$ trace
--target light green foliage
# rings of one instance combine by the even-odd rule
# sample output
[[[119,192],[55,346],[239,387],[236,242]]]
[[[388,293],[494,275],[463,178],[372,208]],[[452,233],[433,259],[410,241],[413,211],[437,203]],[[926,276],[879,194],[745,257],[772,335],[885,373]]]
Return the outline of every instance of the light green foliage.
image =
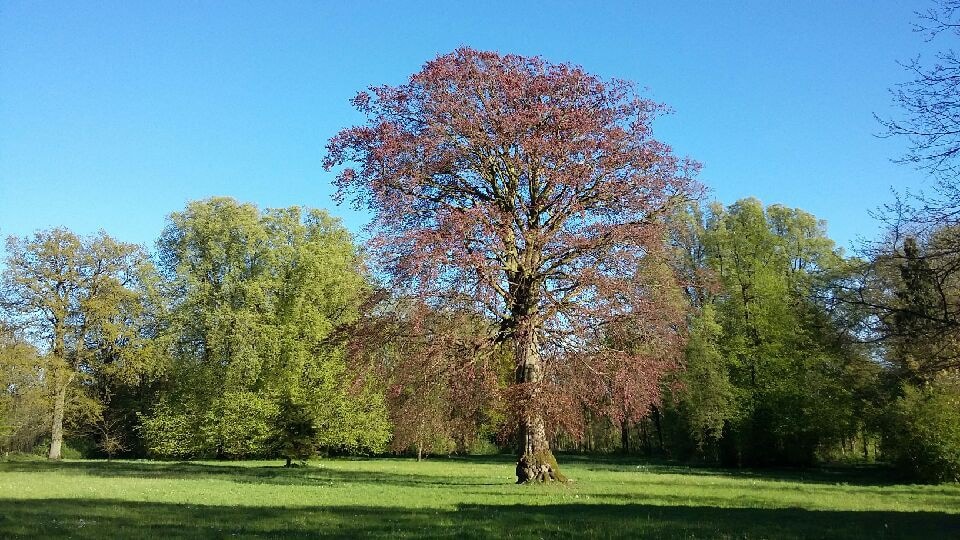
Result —
[[[232,385],[222,393],[209,398],[205,412],[200,419],[201,441],[201,449],[215,449],[220,455],[233,457],[263,454],[270,441],[272,424],[275,420],[279,411],[276,403],[267,392],[237,389]]]
[[[17,337],[12,329],[0,323],[0,452],[29,452],[36,446],[43,436],[49,434],[50,406],[49,394],[45,387],[42,375],[45,360],[35,348]]]
[[[149,414],[139,414],[140,427],[147,442],[149,451],[155,455],[174,458],[187,458],[200,452],[200,426],[196,417],[186,414],[164,402],[159,402]]]
[[[138,246],[118,242],[102,232],[94,237],[83,238],[65,229],[52,229],[21,238],[12,237],[7,240],[7,257],[0,290],[0,304],[15,323],[26,329],[45,349],[43,379],[51,395],[52,425],[50,458],[59,460],[65,422],[87,427],[99,419],[109,398],[100,390],[140,372],[148,348],[138,325],[144,308],[141,291],[153,269],[144,251]]]
[[[845,259],[825,235],[824,224],[806,212],[777,205],[765,208],[755,199],[744,199],[727,208],[713,204],[701,228],[687,223],[684,229],[700,236],[700,257],[688,257],[687,265],[701,263],[717,285],[700,287],[692,298],[703,307],[693,321],[687,352],[687,371],[681,376],[686,390],[680,393],[682,414],[698,444],[710,437],[719,438],[723,456],[729,463],[810,463],[818,449],[856,431],[852,391],[845,376],[851,366],[868,360],[850,344],[824,302],[831,283],[846,270]],[[698,254],[695,240],[685,242],[684,252]]]
[[[387,434],[360,431],[382,427],[375,417],[383,410],[364,411],[351,404],[357,397],[348,391],[349,379],[336,330],[354,321],[365,286],[361,262],[348,232],[325,212],[296,208],[263,211],[224,197],[190,203],[184,212],[173,213],[158,244],[164,285],[171,303],[170,334],[173,338],[172,386],[165,403],[143,422],[152,451],[160,455],[212,455],[237,457],[272,453],[274,445],[284,446],[276,425],[293,425],[278,420],[283,400],[299,404],[314,418],[317,445],[332,448],[363,446],[366,450],[382,446]],[[188,436],[175,443],[162,428],[169,423],[190,427]]]
[[[956,372],[942,374],[933,380],[918,387],[906,386],[901,397],[893,405],[885,442],[886,450],[901,468],[912,477],[925,482],[960,482],[960,379]]]
[[[725,421],[737,419],[736,390],[730,380],[720,342],[723,337],[722,328],[715,318],[713,304],[706,304],[695,318],[692,323],[686,351],[686,369],[679,375],[682,385],[678,395],[682,410],[691,429],[691,435],[700,447],[709,440],[715,441],[720,439]]]
[[[737,471],[652,465],[632,460],[594,459],[563,456],[564,469],[577,482],[563,485],[515,486],[510,458],[458,459],[437,458],[420,463],[408,459],[318,460],[305,467],[284,468],[275,462],[160,463],[147,461],[69,462],[57,466],[34,462],[0,462],[0,538],[137,538],[149,535],[165,538],[690,538],[786,539],[803,538],[952,538],[960,524],[960,486],[895,485],[876,470],[783,472]]]

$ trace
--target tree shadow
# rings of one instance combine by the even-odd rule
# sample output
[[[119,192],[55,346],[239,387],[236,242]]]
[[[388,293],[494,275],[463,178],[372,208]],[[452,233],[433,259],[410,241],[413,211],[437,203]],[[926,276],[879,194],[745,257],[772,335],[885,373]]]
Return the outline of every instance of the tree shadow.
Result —
[[[52,472],[113,478],[182,479],[198,480],[213,479],[253,484],[292,485],[324,485],[350,483],[354,484],[475,486],[511,484],[509,480],[497,482],[467,476],[385,472],[381,471],[343,470],[325,467],[322,463],[313,466],[288,468],[281,465],[242,466],[225,463],[209,464],[190,462],[70,461],[61,462],[32,461],[28,462],[0,462],[0,472]]]
[[[126,477],[186,479],[216,478],[244,483],[290,485],[319,485],[335,483],[362,483],[396,485],[436,485],[459,486],[504,485],[512,483],[508,478],[516,457],[508,455],[435,457],[425,463],[449,463],[504,466],[504,480],[500,482],[482,478],[451,474],[392,473],[383,471],[345,470],[327,467],[322,460],[313,462],[307,467],[285,468],[279,460],[276,465],[239,466],[226,462],[213,463],[160,461],[99,461],[93,460],[54,462],[43,460],[17,461],[0,461],[0,472],[56,472],[121,478]],[[740,480],[785,481],[814,485],[885,486],[889,489],[894,486],[902,485],[902,492],[913,492],[913,487],[899,483],[894,475],[883,467],[859,467],[796,469],[728,469],[652,461],[629,457],[559,455],[561,469],[566,465],[597,472],[641,473],[690,476],[710,476]],[[954,495],[960,494],[957,489],[941,488],[942,494]],[[336,461],[368,461],[364,459],[336,458]],[[643,478],[643,483],[658,483],[653,478]],[[927,493],[934,488],[924,486]]]
[[[660,538],[956,538],[960,533],[960,515],[932,512],[846,512],[793,509],[727,509],[705,506],[665,506],[634,504],[490,505],[462,505],[449,509],[413,509],[363,506],[249,507],[192,505],[104,500],[49,499],[43,500],[0,500],[0,538],[123,538],[127,537],[192,538],[261,537],[292,538],[339,537],[397,538],[402,537],[469,538],[530,537],[571,538],[595,537],[614,538],[656,537]]]
[[[804,468],[723,468],[711,465],[692,463],[680,463],[671,461],[627,456],[596,456],[572,454],[557,456],[562,468],[565,463],[580,465],[591,471],[626,472],[633,471],[660,474],[695,475],[726,477],[740,479],[772,480],[824,484],[844,484],[862,486],[888,486],[902,483],[903,479],[891,468],[881,465],[819,466]]]

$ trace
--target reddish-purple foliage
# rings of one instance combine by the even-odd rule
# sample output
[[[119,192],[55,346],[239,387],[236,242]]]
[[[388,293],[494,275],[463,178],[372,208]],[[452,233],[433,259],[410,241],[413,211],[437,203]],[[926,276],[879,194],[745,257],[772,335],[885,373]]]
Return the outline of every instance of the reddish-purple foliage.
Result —
[[[395,451],[416,450],[418,454],[469,450],[497,405],[499,381],[495,356],[489,354],[488,337],[484,331],[485,322],[475,314],[450,306],[432,307],[415,298],[397,299],[382,293],[372,298],[359,321],[351,328],[348,352],[358,376],[365,378],[371,376],[384,385],[389,416],[394,428],[390,448]]]
[[[588,373],[608,381],[613,392],[651,396],[650,382],[659,379],[659,364],[673,364],[676,346],[620,347],[607,329],[649,327],[666,301],[662,291],[676,278],[662,274],[654,284],[643,278],[640,270],[663,252],[666,217],[695,194],[696,163],[675,157],[668,146],[652,138],[651,123],[664,107],[636,96],[633,84],[618,80],[604,81],[570,64],[552,64],[538,57],[524,57],[462,48],[429,62],[404,85],[375,87],[354,97],[353,104],[368,117],[365,124],[343,130],[329,141],[326,169],[347,165],[337,176],[338,196],[373,211],[371,250],[397,286],[426,300],[468,296],[475,304],[474,308],[496,322],[497,341],[513,343],[518,382],[506,395],[520,413],[520,431],[542,442],[544,414],[563,420],[563,402],[572,402],[571,383],[590,389]],[[681,331],[667,324],[666,335],[639,334],[675,346]],[[650,397],[628,398],[627,402],[651,401]],[[642,381],[643,391],[618,390],[636,387]],[[584,365],[571,370],[570,362]]]

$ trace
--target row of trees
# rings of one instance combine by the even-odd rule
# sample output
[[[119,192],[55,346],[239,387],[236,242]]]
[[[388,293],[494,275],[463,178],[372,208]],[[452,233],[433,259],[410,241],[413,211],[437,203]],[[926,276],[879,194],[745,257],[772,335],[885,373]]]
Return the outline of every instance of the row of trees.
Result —
[[[516,445],[513,348],[496,344],[498,325],[460,296],[433,303],[376,287],[348,233],[327,213],[296,208],[264,211],[223,197],[193,203],[171,216],[152,259],[139,247],[116,242],[104,234],[84,239],[60,228],[8,241],[2,294],[6,315],[2,332],[2,444],[7,451],[29,451],[49,443],[49,457],[60,457],[64,435],[90,455],[233,458],[280,455],[289,461],[325,452],[413,452],[418,455],[507,449]],[[665,255],[645,264],[635,279],[658,290],[660,312],[640,325],[612,327],[587,338],[606,358],[588,365],[559,348],[551,359],[550,380],[555,392],[543,408],[546,437],[565,450],[646,453],[739,466],[802,465],[838,458],[894,461],[920,479],[956,479],[960,395],[950,309],[958,301],[953,253],[939,249],[951,240],[950,230],[877,248],[872,260],[846,258],[826,236],[823,223],[803,211],[746,199],[728,207],[687,205],[671,216]],[[618,349],[645,359],[624,361]],[[663,335],[683,335],[679,347]]]
[[[190,204],[185,211],[172,214],[157,245],[156,266],[140,247],[116,242],[105,234],[85,239],[61,228],[9,240],[3,282],[5,395],[4,420],[8,448],[27,449],[41,440],[50,440],[49,457],[60,458],[65,424],[105,454],[127,453],[182,457],[202,456],[233,457],[281,453],[289,458],[311,453],[317,446],[340,450],[379,450],[389,437],[381,397],[347,373],[342,337],[336,333],[355,321],[368,284],[358,252],[348,232],[326,213],[292,208],[262,212],[252,205],[219,198]],[[37,429],[39,424],[53,427],[47,434]]]

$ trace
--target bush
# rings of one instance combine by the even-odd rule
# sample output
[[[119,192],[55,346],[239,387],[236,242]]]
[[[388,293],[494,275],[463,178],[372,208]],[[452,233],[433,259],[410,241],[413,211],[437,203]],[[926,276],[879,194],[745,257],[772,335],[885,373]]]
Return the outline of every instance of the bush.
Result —
[[[919,387],[905,387],[903,395],[893,404],[885,440],[885,450],[899,468],[911,477],[919,481],[932,483],[960,481],[960,381],[957,374],[941,376],[934,381]]]
[[[487,438],[479,438],[470,445],[469,452],[470,455],[484,456],[497,455],[502,453],[501,449],[495,444]]]
[[[61,459],[81,459],[86,457],[81,450],[64,441],[61,447]],[[30,455],[40,459],[45,459],[49,455],[50,449],[50,441],[48,440],[38,444],[31,450]]]

